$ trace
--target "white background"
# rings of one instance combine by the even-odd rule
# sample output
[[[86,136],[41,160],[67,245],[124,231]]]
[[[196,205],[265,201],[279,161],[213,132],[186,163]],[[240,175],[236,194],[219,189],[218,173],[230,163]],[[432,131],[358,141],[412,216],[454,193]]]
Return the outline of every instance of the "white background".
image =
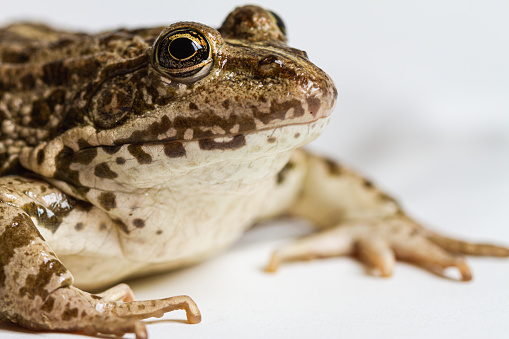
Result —
[[[329,129],[311,146],[316,151],[339,159],[361,171],[402,202],[407,211],[418,220],[450,235],[509,244],[509,1],[315,1],[258,1],[282,16],[286,22],[291,45],[307,51],[311,59],[333,77],[339,90],[339,101]],[[285,265],[273,276],[261,271],[274,247],[310,230],[304,225],[289,222],[261,226],[252,230],[231,250],[198,266],[133,282],[133,287],[138,298],[158,298],[186,293],[194,298],[203,313],[203,322],[198,325],[185,324],[183,312],[175,312],[148,326],[151,338],[282,338],[367,338],[480,338],[505,337],[509,331],[509,259],[469,258],[475,279],[468,284],[440,278],[408,264],[398,264],[392,278],[384,279],[371,276],[354,260],[344,258]],[[164,25],[181,20],[194,20],[217,27],[229,11],[238,4],[232,1],[138,1],[81,1],[77,3],[53,1],[4,1],[0,14],[0,23],[4,24],[15,19],[36,19],[63,27],[94,31],[123,26],[131,27]],[[65,334],[37,334],[1,323],[0,338],[64,338]]]

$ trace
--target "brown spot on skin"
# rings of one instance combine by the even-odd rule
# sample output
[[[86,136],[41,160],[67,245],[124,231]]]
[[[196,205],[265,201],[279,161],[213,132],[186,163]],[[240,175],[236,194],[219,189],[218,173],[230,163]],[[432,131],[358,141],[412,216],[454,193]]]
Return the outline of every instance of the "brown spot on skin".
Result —
[[[101,206],[107,211],[109,211],[117,207],[116,202],[116,194],[111,192],[103,192],[98,196],[98,200]]]
[[[102,223],[99,227],[100,232],[101,231],[106,230],[107,227],[106,224]]]
[[[37,158],[37,164],[40,165],[43,163],[45,154],[43,149],[40,149],[37,153],[36,160]]]
[[[213,150],[217,149],[222,150],[232,150],[237,149],[246,145],[246,141],[244,135],[237,135],[231,141],[227,142],[216,142],[211,139],[205,139],[199,140],[199,145],[200,149],[205,150]]]
[[[78,315],[78,308],[74,308],[70,309],[68,307],[70,306],[67,306],[67,307],[62,314],[61,317],[62,320],[67,321],[71,320],[72,318],[76,318]]]
[[[330,175],[337,176],[342,174],[342,169],[340,165],[334,161],[330,159],[324,159],[326,165],[329,173]]]
[[[363,185],[367,188],[371,188],[373,187],[373,183],[369,180],[367,179],[363,179]]]
[[[120,165],[121,165],[125,164],[126,160],[122,157],[117,157],[116,159],[116,163]]]
[[[144,310],[146,308],[145,305],[141,304],[138,305],[138,310]]]
[[[120,150],[122,146],[121,145],[119,146],[102,146],[102,150],[106,153],[110,155],[112,155],[116,153]]]
[[[45,126],[48,122],[52,113],[50,108],[47,102],[42,99],[40,99],[33,102],[32,106],[30,126],[35,127],[40,127]]]
[[[28,298],[33,300],[36,296],[40,296],[44,300],[49,294],[49,292],[46,288],[54,276],[62,276],[68,273],[67,269],[63,266],[61,262],[55,259],[51,259],[40,264],[38,273],[28,275],[26,279],[25,284],[19,291],[19,295],[22,297],[27,296]],[[59,287],[71,286],[72,279],[68,277]]]
[[[21,209],[26,212],[30,216],[36,218],[38,225],[43,227],[49,230],[53,233],[55,233],[61,224],[64,217],[68,215],[76,206],[76,200],[64,195],[64,198],[52,204],[49,208],[37,203],[33,202],[27,203],[21,206]]]
[[[294,136],[294,138],[299,138],[300,137],[300,133],[296,133]]]
[[[320,99],[319,99],[315,97],[308,97],[307,100],[308,108],[311,114],[315,117],[321,105]]]
[[[124,233],[129,234],[130,231],[129,230],[127,226],[123,221],[119,219],[115,219],[114,222]]]
[[[118,174],[111,170],[108,165],[108,164],[104,162],[95,166],[94,173],[97,177],[108,179],[114,179],[118,177]]]
[[[33,74],[29,73],[28,73],[21,77],[20,81],[24,90],[30,90],[34,88],[36,83],[36,79]]]
[[[49,313],[50,312],[53,310],[55,298],[51,296],[49,296],[43,304],[40,309],[41,309],[41,311]]]
[[[163,231],[161,230],[157,230],[156,233],[156,235],[159,235],[163,233]]]
[[[276,142],[277,139],[274,137],[268,137],[267,140],[267,142],[272,143]]]
[[[186,155],[186,151],[182,143],[176,142],[172,142],[174,143],[167,143],[163,145],[165,155],[170,158],[175,158],[182,157]]]
[[[280,171],[277,175],[277,183],[278,185],[283,183],[285,179],[288,172],[292,170],[295,166],[295,164],[291,162],[288,162]]]
[[[46,84],[51,85],[55,85],[57,86],[65,84],[68,80],[70,76],[69,69],[64,65],[63,61],[52,61],[54,62],[49,62],[43,65],[43,74],[42,79]]]
[[[141,219],[137,218],[133,220],[133,225],[138,228],[143,228],[145,225],[145,221]]]
[[[81,222],[77,223],[75,226],[75,230],[78,231],[82,230],[84,228],[84,224]]]
[[[90,189],[82,185],[79,179],[79,172],[75,170],[71,170],[70,167],[73,162],[74,153],[72,149],[68,147],[64,147],[56,157],[56,171],[53,178],[64,181],[70,184],[73,190],[73,192],[79,196],[84,196]]]
[[[142,149],[142,145],[136,144],[132,144],[127,147],[127,148],[129,152],[132,156],[136,158],[137,162],[140,164],[150,164],[152,161],[152,157]]]
[[[97,155],[97,148],[85,148],[74,154],[73,160],[74,162],[86,165],[90,164],[95,158]]]
[[[84,139],[83,138],[79,138],[81,139],[78,139],[77,143],[80,150],[83,149],[88,148],[92,148],[93,146]]]
[[[38,238],[43,239],[41,235],[29,217],[24,213],[20,213],[9,222],[6,226],[2,234],[0,234],[0,243],[2,247],[0,251],[0,287],[5,287],[6,274],[4,270],[5,266],[7,266],[13,256],[16,249],[20,247],[26,247],[34,240]]]
[[[198,106],[194,103],[192,102],[190,103],[189,104],[189,108],[193,110],[198,110]]]
[[[48,104],[53,111],[57,105],[61,105],[64,104],[65,100],[66,91],[62,89],[58,88],[57,88],[48,96],[47,100]]]
[[[260,112],[257,108],[253,108],[253,115],[265,124],[268,124],[275,120],[284,120],[287,113],[290,109],[293,109],[293,117],[299,117],[304,115],[305,111],[300,101],[296,99],[293,99],[280,103],[273,101],[271,102],[270,111],[268,112]]]

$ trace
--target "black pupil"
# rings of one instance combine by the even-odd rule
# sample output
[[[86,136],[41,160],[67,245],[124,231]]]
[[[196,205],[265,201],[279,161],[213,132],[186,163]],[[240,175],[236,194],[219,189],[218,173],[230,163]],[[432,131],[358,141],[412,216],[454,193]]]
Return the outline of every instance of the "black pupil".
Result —
[[[187,38],[177,38],[170,43],[169,50],[172,56],[178,59],[182,60],[191,57],[198,50],[202,47],[198,45],[193,41]]]

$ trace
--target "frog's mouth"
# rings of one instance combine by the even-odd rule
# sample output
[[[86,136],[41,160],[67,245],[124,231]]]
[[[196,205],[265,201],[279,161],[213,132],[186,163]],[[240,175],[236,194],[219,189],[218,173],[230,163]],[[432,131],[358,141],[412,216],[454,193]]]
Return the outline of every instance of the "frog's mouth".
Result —
[[[272,128],[266,128],[245,133],[240,133],[224,136],[185,140],[160,140],[109,146],[93,146],[80,138],[77,143],[84,147],[75,151],[65,146],[53,157],[54,163],[43,163],[31,167],[34,171],[67,183],[74,187],[74,194],[86,193],[89,187],[100,187],[104,185],[119,191],[152,187],[154,183],[163,184],[168,178],[169,172],[173,175],[182,175],[197,168],[219,163],[240,162],[248,166],[251,160],[275,156],[305,145],[318,137],[328,124],[329,115],[304,123],[281,124]],[[29,158],[23,160],[24,165],[37,164],[37,156],[42,149],[36,149]]]
[[[196,129],[187,128],[183,133],[177,133],[171,136],[160,136],[154,139],[148,138],[149,132],[135,131],[127,138],[116,139],[113,145],[107,145],[98,146],[110,154],[114,154],[121,148],[126,148],[135,158],[141,149],[153,147],[158,145],[163,146],[165,155],[175,158],[185,156],[190,153],[186,148],[198,147],[191,152],[203,151],[235,151],[247,146],[252,151],[262,150],[261,145],[268,144],[272,150],[278,145],[283,144],[290,148],[300,147],[314,140],[328,123],[330,117],[330,113],[304,121],[292,119],[286,119],[280,122],[253,128],[249,130],[241,130],[238,123],[230,133],[212,134],[223,128],[206,128],[207,132],[202,137],[199,133],[196,137],[194,136]],[[159,127],[152,124],[151,128]]]

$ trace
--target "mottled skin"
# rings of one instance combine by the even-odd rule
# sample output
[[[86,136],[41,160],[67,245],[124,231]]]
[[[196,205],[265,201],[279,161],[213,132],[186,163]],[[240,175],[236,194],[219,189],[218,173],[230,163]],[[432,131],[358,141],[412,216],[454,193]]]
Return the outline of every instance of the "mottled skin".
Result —
[[[457,267],[465,281],[472,278],[468,266],[458,254],[509,256],[509,249],[492,245],[474,244],[447,238],[425,229],[406,216],[399,206],[365,179],[332,161],[297,149],[315,139],[325,127],[338,95],[331,78],[308,60],[305,52],[287,46],[284,25],[276,15],[259,7],[245,6],[232,11],[218,31],[199,23],[183,22],[164,28],[116,31],[93,35],[65,32],[38,25],[18,24],[0,30],[0,319],[35,329],[121,334],[132,332],[139,338],[147,337],[142,319],[185,308],[189,322],[198,323],[202,317],[193,301],[187,296],[137,302],[127,285],[120,284],[96,296],[80,290],[104,288],[128,277],[180,267],[202,260],[232,244],[255,221],[284,215],[308,219],[323,230],[275,251],[267,269],[272,272],[283,261],[353,254],[385,276],[391,275],[395,258],[410,261],[439,272],[449,266]],[[198,51],[187,58],[183,49],[172,49],[172,36],[191,33],[198,37]],[[177,61],[173,55],[185,55]]]

